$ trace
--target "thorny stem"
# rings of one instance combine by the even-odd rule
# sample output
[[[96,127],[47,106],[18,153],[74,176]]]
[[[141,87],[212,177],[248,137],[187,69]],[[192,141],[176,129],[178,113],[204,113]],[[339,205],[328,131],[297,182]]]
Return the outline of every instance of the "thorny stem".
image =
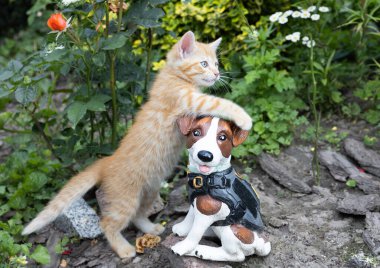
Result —
[[[107,52],[110,63],[110,84],[112,103],[112,115],[111,126],[112,130],[111,137],[111,143],[113,147],[116,147],[116,143],[117,119],[117,110],[116,89],[115,67],[116,54],[117,53]],[[107,2],[105,3],[106,7],[106,38],[108,38],[109,32],[109,7]],[[120,30],[119,27],[118,25],[118,30]]]
[[[145,73],[145,77],[144,92],[147,92],[149,80],[151,65],[151,57],[152,45],[153,33],[152,28],[149,28],[148,31],[148,41],[147,48],[148,46],[147,56],[147,60]]]
[[[318,115],[317,106],[317,84],[314,71],[314,53],[313,46],[311,46],[310,51],[310,62],[312,81],[312,99],[311,103],[312,111],[315,123],[314,142],[314,147],[312,163],[312,168],[313,176],[317,185],[320,185],[320,169],[318,155],[318,145],[320,129],[320,119],[321,117],[320,112]],[[313,40],[312,37],[309,39]]]

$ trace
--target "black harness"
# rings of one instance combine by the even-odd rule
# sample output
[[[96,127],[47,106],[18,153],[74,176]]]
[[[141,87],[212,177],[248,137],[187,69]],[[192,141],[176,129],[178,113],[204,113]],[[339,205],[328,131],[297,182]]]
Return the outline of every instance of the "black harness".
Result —
[[[255,191],[250,183],[240,178],[232,167],[220,172],[216,172],[209,175],[204,175],[197,173],[188,173],[189,200],[192,205],[194,200],[197,196],[204,195],[209,195],[215,199],[223,202],[229,207],[230,213],[225,220],[218,221],[213,224],[215,226],[225,226],[233,224],[240,224],[254,231],[261,231],[264,227],[260,212],[260,201]]]

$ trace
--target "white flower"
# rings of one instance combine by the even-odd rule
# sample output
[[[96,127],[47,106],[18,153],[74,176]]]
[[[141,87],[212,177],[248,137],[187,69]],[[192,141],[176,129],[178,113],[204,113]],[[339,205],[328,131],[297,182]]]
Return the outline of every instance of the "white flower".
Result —
[[[311,20],[316,21],[320,19],[320,15],[318,14],[314,14],[312,15],[311,16]]]
[[[259,35],[259,32],[257,30],[253,30],[253,31],[249,33],[249,38],[254,39],[254,40],[258,39]]]
[[[284,12],[283,16],[287,17],[293,14],[293,11],[291,10],[286,10],[288,11]]]
[[[306,46],[310,48],[315,46],[315,41],[314,40],[310,40],[306,42]]]
[[[292,17],[295,18],[297,18],[301,16],[301,12],[297,11],[295,11],[292,13]]]
[[[300,39],[300,32],[293,32],[295,33],[286,36],[285,39],[294,43],[298,42]]]
[[[319,11],[323,13],[329,12],[331,10],[329,8],[325,6],[321,6],[320,8],[319,6]]]
[[[311,7],[307,8],[307,11],[312,12],[314,12],[316,10],[316,6],[309,6]]]
[[[305,19],[310,17],[311,16],[310,12],[306,10],[302,10],[301,13],[300,17]]]
[[[81,1],[79,0],[62,0],[62,4],[65,6],[67,6],[74,3]]]
[[[302,44],[307,45],[305,44],[309,41],[309,37],[308,36],[304,36],[302,39]]]
[[[269,17],[269,19],[271,22],[275,22],[280,18],[283,13],[281,12],[277,12],[273,14]]]
[[[286,24],[288,22],[288,18],[284,16],[281,16],[278,21],[280,24]]]

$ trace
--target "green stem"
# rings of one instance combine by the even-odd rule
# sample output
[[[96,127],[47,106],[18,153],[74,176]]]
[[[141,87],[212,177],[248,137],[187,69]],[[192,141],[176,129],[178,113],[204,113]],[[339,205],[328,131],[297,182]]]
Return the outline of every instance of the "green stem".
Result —
[[[312,111],[315,122],[314,145],[314,149],[312,163],[312,168],[313,176],[317,185],[320,185],[320,169],[318,155],[318,145],[320,129],[320,119],[321,117],[320,112],[318,115],[317,106],[317,84],[315,76],[314,65],[314,53],[313,46],[311,46],[310,51],[310,64],[312,80],[312,99],[311,103]],[[313,40],[312,35],[309,40]]]
[[[9,129],[5,127],[2,127],[1,130],[2,130],[9,133],[18,134],[30,134],[33,132],[26,130],[19,130]]]
[[[119,0],[118,13],[118,25],[117,32],[120,32],[121,28],[122,21],[123,7],[124,2],[123,0]]]
[[[148,41],[147,48],[148,46],[147,56],[147,60],[145,73],[145,77],[144,92],[147,92],[148,88],[149,79],[150,75],[151,65],[151,56],[152,46],[153,32],[151,28],[149,28],[148,31]]]
[[[113,147],[116,147],[116,141],[117,113],[117,107],[116,92],[116,88],[115,83],[116,85],[115,74],[115,55],[110,55],[110,83],[112,102],[112,130],[111,143]]]

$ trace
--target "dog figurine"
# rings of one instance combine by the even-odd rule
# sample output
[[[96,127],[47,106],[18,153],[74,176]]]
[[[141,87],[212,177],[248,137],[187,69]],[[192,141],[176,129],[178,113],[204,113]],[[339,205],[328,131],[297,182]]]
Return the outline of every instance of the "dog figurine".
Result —
[[[189,167],[188,179],[189,197],[191,205],[188,213],[183,221],[173,226],[172,232],[180,236],[187,236],[183,241],[179,242],[171,248],[173,252],[179,255],[195,256],[204,259],[218,261],[231,261],[236,262],[243,261],[245,257],[254,254],[265,257],[271,250],[271,245],[260,233],[264,227],[260,213],[260,201],[255,191],[248,182],[240,178],[230,164],[232,148],[242,143],[248,135],[248,131],[240,130],[234,123],[214,117],[182,117],[177,122],[181,131],[187,138],[187,146],[189,154]],[[207,231],[213,233],[221,240],[222,247],[212,247],[198,244],[202,237]]]

